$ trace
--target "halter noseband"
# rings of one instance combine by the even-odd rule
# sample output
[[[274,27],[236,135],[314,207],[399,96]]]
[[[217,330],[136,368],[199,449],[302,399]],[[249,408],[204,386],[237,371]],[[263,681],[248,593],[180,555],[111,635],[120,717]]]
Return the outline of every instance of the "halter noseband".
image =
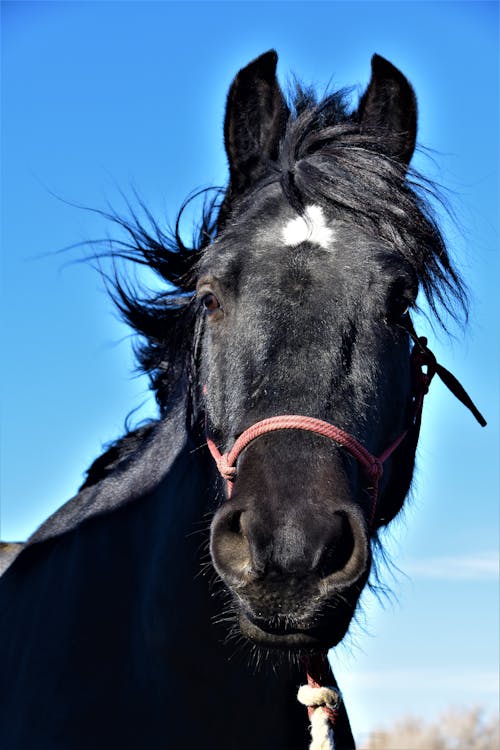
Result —
[[[357,460],[371,484],[372,504],[370,516],[370,527],[375,519],[379,481],[382,476],[384,463],[389,459],[411,430],[416,429],[418,438],[424,399],[433,377],[437,374],[450,391],[471,411],[481,426],[485,426],[486,422],[458,380],[447,370],[437,363],[435,356],[427,346],[427,339],[416,335],[410,323],[408,332],[414,343],[410,358],[413,378],[412,411],[409,424],[397,438],[378,456],[374,456],[355,438],[345,431],[323,420],[307,416],[295,415],[280,415],[260,420],[249,427],[238,437],[230,450],[222,454],[211,438],[207,437],[207,445],[221,475],[226,480],[228,496],[230,498],[237,471],[236,464],[239,456],[250,443],[264,434],[280,430],[302,430],[314,433],[333,440],[348,451]],[[423,367],[428,368],[425,373]]]

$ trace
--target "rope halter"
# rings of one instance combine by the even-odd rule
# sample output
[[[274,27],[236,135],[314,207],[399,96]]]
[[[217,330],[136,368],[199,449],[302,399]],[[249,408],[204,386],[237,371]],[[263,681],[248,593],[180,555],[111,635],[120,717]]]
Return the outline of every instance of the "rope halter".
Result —
[[[414,343],[410,358],[413,380],[412,411],[408,425],[396,439],[378,456],[373,455],[354,437],[338,427],[323,420],[303,415],[280,415],[260,420],[249,427],[238,437],[229,451],[222,453],[211,438],[207,437],[207,445],[221,475],[226,480],[228,499],[231,495],[233,486],[237,473],[236,460],[247,446],[262,435],[279,430],[302,430],[314,433],[334,441],[350,453],[359,463],[371,485],[372,504],[369,520],[372,528],[376,514],[379,482],[383,474],[384,464],[392,455],[412,429],[417,429],[416,440],[419,431],[424,398],[435,374],[439,377],[456,398],[460,400],[472,413],[481,426],[485,426],[486,422],[460,383],[451,373],[438,363],[435,356],[427,346],[427,339],[416,335],[411,327],[408,332]],[[425,373],[423,367],[428,369]]]

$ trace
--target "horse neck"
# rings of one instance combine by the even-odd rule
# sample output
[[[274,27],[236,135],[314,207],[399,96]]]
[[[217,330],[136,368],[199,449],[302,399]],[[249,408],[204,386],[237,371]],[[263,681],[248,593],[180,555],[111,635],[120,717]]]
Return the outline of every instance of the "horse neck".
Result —
[[[225,750],[224,737],[227,737],[227,748],[305,748],[306,712],[296,701],[296,692],[301,677],[299,672],[287,664],[278,667],[264,663],[257,669],[252,660],[249,647],[228,638],[230,624],[215,624],[227,605],[212,589],[213,573],[210,567],[203,575],[202,566],[208,559],[208,509],[211,504],[209,496],[214,484],[213,466],[206,452],[186,447],[152,502],[150,527],[152,534],[145,585],[141,605],[148,652],[163,693],[171,695],[172,705],[178,721],[184,712],[188,718],[194,711],[200,726],[210,726],[218,748]],[[249,736],[247,722],[249,717],[259,715],[259,720]]]

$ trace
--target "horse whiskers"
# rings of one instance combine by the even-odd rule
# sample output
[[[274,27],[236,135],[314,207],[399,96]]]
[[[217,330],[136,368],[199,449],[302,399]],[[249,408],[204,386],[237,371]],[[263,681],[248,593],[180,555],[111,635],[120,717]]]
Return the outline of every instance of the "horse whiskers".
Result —
[[[214,571],[212,561],[208,559],[201,563],[199,568],[194,577],[194,581],[201,577],[213,574],[214,582],[217,575]]]
[[[237,625],[238,613],[232,601],[228,601],[224,609],[212,617],[212,622],[217,623],[227,622],[231,622],[233,625]]]
[[[229,630],[223,642],[223,645],[226,646],[233,644],[233,650],[228,657],[228,659],[232,660],[239,654],[243,652],[248,649],[248,642],[241,634],[238,628],[234,627]]]
[[[210,530],[210,526],[205,523],[207,522],[203,522],[203,525],[200,523],[201,528],[197,529],[195,529],[192,531],[187,533],[185,536],[186,540],[196,536],[201,534],[209,536],[208,535]]]

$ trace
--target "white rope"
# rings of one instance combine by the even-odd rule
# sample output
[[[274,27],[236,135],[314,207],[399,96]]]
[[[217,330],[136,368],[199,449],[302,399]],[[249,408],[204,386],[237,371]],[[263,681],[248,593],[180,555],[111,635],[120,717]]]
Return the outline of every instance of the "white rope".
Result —
[[[309,750],[335,750],[334,738],[332,725],[325,708],[336,710],[340,704],[341,698],[340,690],[328,687],[313,687],[308,685],[304,685],[299,688],[297,696],[300,703],[313,710],[310,720],[310,725],[311,741]]]

